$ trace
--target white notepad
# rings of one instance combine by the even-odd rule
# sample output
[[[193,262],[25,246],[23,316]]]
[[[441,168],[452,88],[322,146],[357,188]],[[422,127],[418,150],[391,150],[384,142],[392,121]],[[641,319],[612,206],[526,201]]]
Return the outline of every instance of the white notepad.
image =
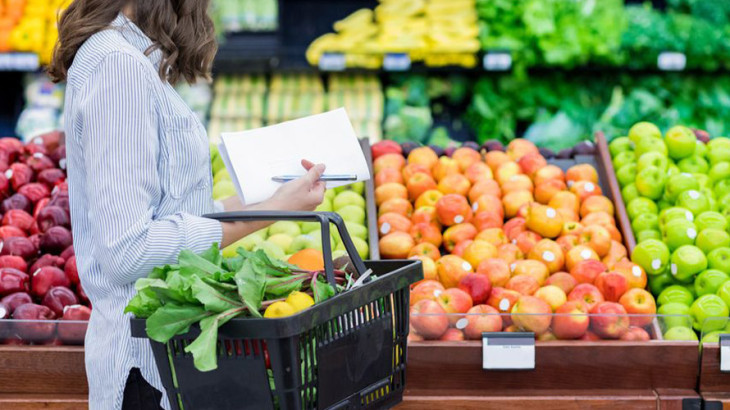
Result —
[[[304,175],[305,171],[300,164],[302,159],[326,165],[326,174],[335,175],[357,175],[357,181],[364,181],[370,179],[370,174],[365,157],[345,109],[341,108],[332,111],[249,131],[222,134],[219,151],[237,189],[239,196],[244,203],[255,204],[269,199],[282,184],[272,181],[272,177],[286,175]],[[329,181],[326,188],[332,188],[353,183],[354,182],[333,182]]]

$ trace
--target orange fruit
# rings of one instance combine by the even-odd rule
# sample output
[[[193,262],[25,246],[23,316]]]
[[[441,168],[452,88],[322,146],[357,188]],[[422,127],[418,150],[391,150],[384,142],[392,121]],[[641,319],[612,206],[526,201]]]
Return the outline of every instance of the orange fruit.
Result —
[[[290,264],[297,266],[302,269],[313,271],[324,270],[324,258],[321,251],[314,249],[304,249],[292,255],[288,260]]]

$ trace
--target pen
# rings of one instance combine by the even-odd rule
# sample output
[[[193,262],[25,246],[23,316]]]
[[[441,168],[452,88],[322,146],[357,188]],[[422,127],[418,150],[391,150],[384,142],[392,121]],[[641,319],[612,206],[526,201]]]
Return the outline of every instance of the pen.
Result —
[[[352,182],[357,181],[357,175],[323,175],[320,177],[320,181],[331,182]],[[303,176],[289,175],[284,175],[280,176],[271,177],[273,181],[281,183],[286,183],[300,178]]]

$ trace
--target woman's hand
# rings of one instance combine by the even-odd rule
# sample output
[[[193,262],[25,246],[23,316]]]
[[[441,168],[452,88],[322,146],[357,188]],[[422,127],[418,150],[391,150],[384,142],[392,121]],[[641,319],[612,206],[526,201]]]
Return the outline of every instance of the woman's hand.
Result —
[[[302,160],[302,166],[307,170],[307,174],[297,180],[289,182],[281,186],[274,195],[267,203],[267,209],[291,211],[313,211],[324,200],[325,183],[319,180],[325,170],[325,165],[321,164],[316,165],[310,161]]]

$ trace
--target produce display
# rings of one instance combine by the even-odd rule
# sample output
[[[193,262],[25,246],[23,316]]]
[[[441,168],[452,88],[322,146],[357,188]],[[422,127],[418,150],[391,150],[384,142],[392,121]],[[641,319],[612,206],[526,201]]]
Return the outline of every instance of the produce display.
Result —
[[[588,164],[576,164],[565,170],[548,163],[533,142],[517,138],[504,149],[498,141],[490,141],[482,153],[468,143],[439,157],[431,147],[404,147],[387,140],[372,146],[373,153],[381,256],[386,259],[417,258],[423,262],[424,279],[411,290],[412,339],[480,339],[482,331],[519,330],[533,331],[541,340],[568,339],[607,339],[644,340],[650,337],[652,316],[626,316],[656,314],[655,299],[645,288],[647,278],[644,269],[629,260],[614,218],[614,204],[602,193],[596,169]],[[553,314],[573,314],[564,321]]]
[[[62,133],[56,132],[39,136],[25,146],[15,138],[0,138],[0,188],[2,219],[0,231],[0,336],[6,344],[83,344],[86,325],[78,322],[88,320],[91,307],[80,283],[72,242],[65,164],[65,147]],[[49,322],[23,322],[40,320]]]
[[[473,0],[381,0],[379,5],[374,10],[362,9],[333,24],[335,33],[328,33],[313,41],[306,53],[309,63],[316,66],[325,52],[344,53],[347,67],[355,67],[375,69],[383,66],[384,55],[391,53],[404,53],[410,57],[410,61],[423,62],[429,66],[452,66],[475,67],[478,62],[475,53],[479,50],[477,18]]]
[[[704,131],[695,131],[683,126],[672,127],[664,135],[653,123],[641,122],[634,125],[625,137],[616,138],[610,145],[616,176],[622,188],[622,194],[637,242],[631,258],[649,274],[649,285],[660,306],[660,312],[692,315],[694,329],[703,332],[719,331],[726,325],[718,321],[705,322],[708,317],[728,317],[730,301],[730,139],[719,137],[710,139]]]
[[[246,237],[223,249],[223,256],[228,257],[235,254],[239,248],[249,251],[263,250],[271,258],[285,260],[303,267],[314,269],[323,265],[321,228],[318,223],[310,222],[278,221],[268,227]],[[322,212],[336,212],[343,218],[352,240],[361,258],[366,259],[370,256],[368,240],[367,217],[365,194],[365,184],[361,182],[346,186],[327,190],[323,203],[315,211]],[[332,225],[330,232],[333,254],[335,258],[346,255],[344,246],[336,228]],[[300,265],[297,261],[307,261],[305,265]]]
[[[209,250],[199,255],[186,250],[180,253],[177,264],[155,268],[147,278],[139,279],[135,285],[138,293],[128,304],[126,311],[132,313],[138,318],[146,318],[146,331],[152,340],[165,343],[177,335],[187,333],[192,325],[199,323],[201,332],[184,350],[193,355],[195,367],[202,372],[217,369],[216,345],[218,328],[230,320],[239,316],[274,318],[290,316],[334,296],[335,290],[326,280],[323,268],[304,268],[269,257],[264,251],[249,252],[239,247],[230,257],[222,257],[217,245],[213,245]],[[335,274],[339,292],[348,290],[353,282],[347,270],[349,258],[345,257],[336,261],[337,269]]]
[[[278,0],[213,0],[212,14],[222,30],[229,33],[244,32],[275,31],[278,26]]]
[[[3,2],[0,6],[0,52],[29,52],[38,54],[41,64],[47,64],[51,61],[53,49],[58,39],[58,31],[56,23],[58,14],[70,4],[72,0],[10,0]]]
[[[27,74],[24,78],[24,92],[25,106],[15,126],[15,133],[20,137],[22,141],[29,142],[36,136],[62,129],[63,125],[62,112],[65,94],[65,85],[52,83],[45,74]]]

